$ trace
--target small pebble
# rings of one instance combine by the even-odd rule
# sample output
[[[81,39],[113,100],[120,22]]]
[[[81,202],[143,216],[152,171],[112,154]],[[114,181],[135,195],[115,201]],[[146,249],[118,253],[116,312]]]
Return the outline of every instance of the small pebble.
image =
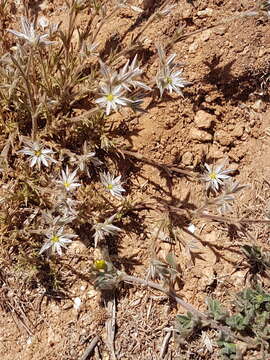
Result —
[[[200,17],[211,17],[213,13],[213,9],[209,8],[207,8],[203,10],[197,12],[197,15]]]
[[[209,29],[204,31],[203,31],[200,37],[201,41],[205,41],[209,40],[209,39],[211,35],[211,30]]]
[[[197,51],[198,47],[198,43],[195,42],[193,43],[189,46],[189,52],[191,53],[195,53]]]
[[[82,303],[80,298],[79,297],[75,297],[77,298],[74,298],[74,302],[73,306],[75,310],[79,311],[81,306],[81,302]]]

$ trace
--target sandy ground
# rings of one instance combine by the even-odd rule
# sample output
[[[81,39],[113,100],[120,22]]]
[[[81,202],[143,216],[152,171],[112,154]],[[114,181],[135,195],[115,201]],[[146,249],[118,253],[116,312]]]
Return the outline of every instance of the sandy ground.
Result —
[[[235,170],[234,176],[237,181],[251,186],[238,196],[235,213],[249,218],[262,217],[269,210],[270,148],[269,63],[270,41],[270,24],[268,18],[239,17],[227,23],[221,23],[226,19],[253,8],[255,2],[230,0],[188,1],[183,0],[174,2],[177,6],[171,15],[154,22],[147,28],[141,38],[143,48],[138,54],[145,71],[145,83],[153,77],[158,67],[155,45],[159,42],[167,42],[183,24],[185,34],[205,27],[207,29],[175,43],[170,52],[176,53],[178,62],[184,64],[184,77],[192,84],[183,90],[184,96],[166,95],[161,101],[156,93],[155,98],[145,98],[143,107],[146,111],[140,115],[127,112],[111,116],[114,126],[119,127],[118,140],[122,147],[142,154],[146,158],[161,163],[172,164],[198,170],[205,163],[215,163],[226,159],[228,167]],[[92,338],[99,334],[102,340],[94,352],[93,359],[110,359],[110,353],[105,343],[106,333],[104,325],[108,317],[106,307],[98,293],[88,281],[75,275],[73,271],[65,268],[62,275],[65,280],[64,296],[43,296],[42,289],[29,289],[19,304],[13,303],[14,308],[0,313],[0,359],[29,360],[79,360]],[[177,290],[184,299],[200,310],[205,310],[205,297],[210,295],[229,305],[234,293],[248,285],[248,269],[240,249],[241,244],[252,242],[244,233],[230,234],[225,226],[195,219],[196,234],[206,241],[197,251],[200,256],[191,257],[182,246],[161,243],[159,253],[161,259],[173,248],[181,268],[181,285]],[[117,292],[115,349],[118,359],[157,359],[167,329],[173,325],[175,315],[184,311],[157,291],[126,285]],[[148,164],[138,163],[128,158],[123,163],[123,176],[126,180],[130,193],[139,200],[150,202],[157,207],[162,203],[177,206],[187,200],[190,206],[202,204],[203,200],[202,192],[204,185],[187,179],[176,174],[169,179],[159,169]],[[112,259],[118,268],[126,271],[130,274],[145,277],[150,259],[151,231],[155,220],[153,212],[141,212],[119,244],[112,246]],[[141,14],[123,8],[104,28],[99,40],[101,49],[109,38],[111,46],[127,47],[132,37],[137,35],[151,14],[152,8]],[[221,359],[216,347],[211,352],[205,348],[200,338],[179,347],[172,338],[169,343],[166,359]],[[95,255],[94,249],[77,242],[68,249],[69,267],[85,274]],[[40,2],[40,14],[47,16],[50,21],[62,20],[65,27],[65,2]],[[269,230],[266,225],[255,224],[248,229],[256,244],[264,249],[269,249]],[[74,297],[81,297],[82,306],[79,312],[73,308]],[[20,17],[18,13],[12,15],[11,29]],[[257,355],[250,352],[244,359],[255,359]],[[269,280],[262,278],[263,284],[269,289]],[[216,332],[208,331],[208,337],[213,338]],[[84,24],[87,18],[83,15],[79,21]],[[135,0],[132,5],[141,6]],[[222,25],[210,28],[218,22]]]

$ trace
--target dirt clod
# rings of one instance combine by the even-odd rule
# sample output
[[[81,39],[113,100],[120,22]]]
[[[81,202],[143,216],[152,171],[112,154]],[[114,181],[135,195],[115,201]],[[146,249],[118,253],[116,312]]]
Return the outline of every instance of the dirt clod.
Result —
[[[241,137],[243,135],[244,131],[244,126],[241,124],[237,124],[231,133],[232,136],[237,137]]]
[[[215,121],[215,116],[212,115],[202,110],[199,110],[196,114],[194,120],[194,121],[196,125],[199,129],[207,129],[211,128],[212,123]]]
[[[224,130],[220,130],[215,133],[215,140],[219,142],[221,145],[226,146],[230,145],[233,141],[233,137],[225,131]]]
[[[188,166],[192,164],[194,157],[194,155],[190,152],[188,151],[184,153],[182,157],[182,164]]]
[[[190,137],[192,140],[196,140],[202,142],[207,142],[212,140],[212,138],[213,138],[211,134],[206,132],[207,131],[200,130],[196,128],[192,128],[190,131]]]

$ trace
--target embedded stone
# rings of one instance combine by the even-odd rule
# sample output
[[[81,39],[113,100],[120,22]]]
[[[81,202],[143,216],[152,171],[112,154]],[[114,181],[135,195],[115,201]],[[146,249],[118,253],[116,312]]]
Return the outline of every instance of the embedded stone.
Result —
[[[211,128],[212,123],[215,119],[215,116],[212,115],[202,110],[199,110],[196,114],[194,120],[194,121],[196,125],[199,129],[207,129]]]
[[[209,8],[207,8],[203,10],[197,12],[197,15],[200,17],[211,17],[213,13],[213,9]]]
[[[203,31],[200,37],[201,41],[205,41],[209,40],[210,37],[212,32],[211,31],[210,29]]]
[[[191,53],[195,53],[197,51],[198,47],[198,43],[197,42],[193,42],[189,47],[189,52]]]
[[[189,166],[187,165],[192,165],[194,157],[192,153],[188,151],[186,152],[182,155],[181,163],[184,165]]]

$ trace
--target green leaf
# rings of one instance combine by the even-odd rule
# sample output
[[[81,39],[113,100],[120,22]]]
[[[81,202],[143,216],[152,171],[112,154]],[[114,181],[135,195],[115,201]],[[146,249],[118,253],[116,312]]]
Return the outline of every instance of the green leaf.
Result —
[[[173,253],[168,253],[166,257],[166,260],[169,265],[174,269],[177,269],[177,264],[176,259]]]
[[[232,328],[233,330],[237,330],[240,331],[245,330],[248,324],[245,318],[245,317],[240,314],[236,314],[226,319],[226,324]]]
[[[181,337],[186,338],[192,335],[195,331],[197,327],[201,325],[201,320],[195,317],[194,317],[192,313],[188,312],[187,315],[176,315],[176,329],[179,334]]]
[[[208,308],[208,312],[211,317],[215,320],[217,321],[226,320],[224,319],[228,316],[228,312],[222,306],[218,300],[212,299],[208,297],[206,300],[206,301]]]

